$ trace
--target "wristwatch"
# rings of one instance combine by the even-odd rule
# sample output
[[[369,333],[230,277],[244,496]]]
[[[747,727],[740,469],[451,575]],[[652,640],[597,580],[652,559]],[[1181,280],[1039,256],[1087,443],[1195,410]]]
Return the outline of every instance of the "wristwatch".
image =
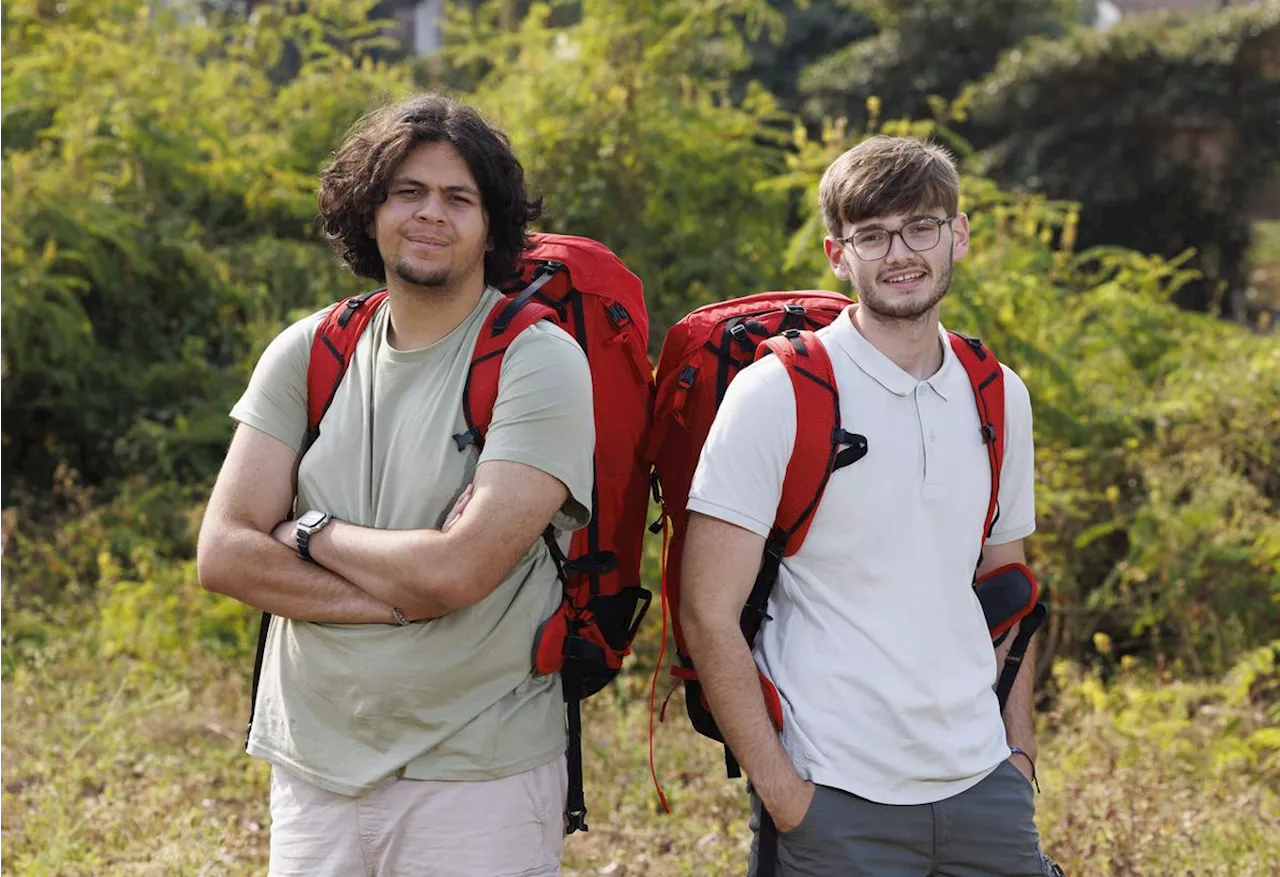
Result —
[[[309,550],[309,538],[328,524],[333,520],[333,515],[316,510],[309,510],[298,518],[296,524],[296,536],[297,550],[300,558],[306,561],[314,562]]]

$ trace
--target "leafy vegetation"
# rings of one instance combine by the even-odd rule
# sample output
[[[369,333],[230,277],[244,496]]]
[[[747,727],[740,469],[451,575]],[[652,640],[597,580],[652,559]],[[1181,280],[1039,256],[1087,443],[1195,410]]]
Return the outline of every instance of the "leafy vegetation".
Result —
[[[1183,252],[1145,255],[1104,237],[1082,247],[1096,204],[1006,188],[980,172],[1005,173],[946,119],[904,122],[886,101],[864,97],[852,119],[810,128],[750,76],[755,52],[781,34],[782,17],[762,0],[617,3],[535,4],[517,21],[498,2],[459,6],[449,28],[449,53],[428,63],[397,61],[366,3],[309,2],[307,11],[255,3],[249,16],[191,14],[177,5],[107,0],[61,6],[17,0],[3,10],[4,536],[4,870],[27,874],[249,873],[265,861],[266,772],[239,749],[253,636],[252,611],[199,590],[192,563],[195,527],[230,430],[227,412],[263,346],[288,319],[355,289],[313,229],[315,173],[348,124],[380,98],[450,84],[504,126],[548,207],[545,229],[594,235],[612,247],[645,279],[657,347],[669,322],[701,302],[772,288],[835,285],[821,258],[815,182],[833,157],[873,131],[936,136],[966,160],[963,208],[973,216],[973,250],[957,267],[943,319],[982,338],[1027,381],[1035,405],[1039,520],[1031,560],[1053,597],[1044,700],[1041,822],[1049,847],[1074,874],[1274,874],[1280,839],[1277,652],[1280,633],[1280,345],[1240,326],[1176,307],[1180,292],[1214,274]],[[645,762],[649,683],[662,633],[651,618],[623,683],[589,703],[590,836],[569,842],[571,874],[721,874],[743,860],[747,836],[742,788],[722,780],[718,753],[670,720],[658,730],[659,768],[677,815],[658,816]],[[974,114],[996,112],[993,81],[1017,95],[1024,63],[1009,56],[973,101]],[[1042,56],[1129,43],[1123,33],[1035,49]],[[1053,62],[1024,71],[1031,90],[1069,81]],[[1035,123],[1055,137],[1063,130],[1051,112]],[[645,577],[656,589],[654,539]],[[1265,232],[1255,252],[1271,263]]]
[[[1005,56],[996,70],[972,90],[965,103],[974,140],[987,147],[982,164],[999,180],[1083,204],[1079,239],[1083,245],[1120,244],[1173,259],[1191,247],[1199,277],[1186,284],[1180,299],[1186,306],[1245,317],[1250,224],[1264,191],[1260,186],[1280,168],[1280,142],[1274,134],[1280,103],[1280,3],[1235,6],[1219,15],[1185,19],[1170,15],[1137,18],[1102,33],[1083,28],[1064,40],[1039,39]]]
[[[798,86],[804,100],[803,109],[808,118],[841,117],[862,120],[865,98],[873,95],[880,99],[887,113],[896,117],[930,117],[961,93],[966,84],[980,79],[993,70],[1003,54],[1032,36],[1060,37],[1083,18],[1080,0],[847,0],[837,4],[870,20],[875,32],[810,63],[799,77]]]

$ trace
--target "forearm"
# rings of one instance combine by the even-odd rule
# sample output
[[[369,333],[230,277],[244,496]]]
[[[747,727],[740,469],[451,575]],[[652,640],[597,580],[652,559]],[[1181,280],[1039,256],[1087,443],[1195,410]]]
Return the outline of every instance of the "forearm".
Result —
[[[1011,746],[1015,746],[1027,753],[1029,758],[1034,759],[1037,753],[1033,713],[1037,637],[1033,636],[1028,644],[1018,675],[1011,689],[1003,714],[1007,740]],[[1005,657],[1017,632],[1016,627],[997,651],[997,666],[1003,671]]]
[[[301,621],[337,623],[395,623],[391,606],[331,571],[304,561],[270,535],[248,526],[227,526],[213,532],[201,540],[198,562],[198,574],[204,587],[275,615]]]
[[[768,715],[755,662],[739,628],[735,623],[713,630],[687,624],[686,634],[707,701],[726,742],[749,778],[753,788],[771,812],[780,799],[794,792],[796,786],[802,782],[780,741],[778,733]]]
[[[409,530],[380,529],[358,526],[344,521],[335,521],[312,536],[308,548],[316,563],[350,582],[387,605],[397,607],[409,618],[432,618],[444,615],[456,608],[458,584],[449,555],[448,537],[439,531],[423,529]]]

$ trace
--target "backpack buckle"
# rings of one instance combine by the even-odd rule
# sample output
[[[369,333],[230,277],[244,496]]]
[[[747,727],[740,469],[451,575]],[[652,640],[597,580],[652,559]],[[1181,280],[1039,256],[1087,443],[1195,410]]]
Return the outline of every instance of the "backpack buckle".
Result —
[[[561,271],[567,269],[565,263],[559,260],[549,259],[547,260],[540,260],[535,271],[535,276],[540,274],[553,275]]]
[[[982,426],[980,431],[984,441],[984,443],[989,444],[994,443],[996,439],[996,431],[994,425],[990,423],[987,423]]]
[[[980,339],[968,336],[962,336],[964,340],[974,352],[978,359],[981,361],[986,359],[987,353]]]
[[[781,306],[785,314],[796,316],[803,316],[807,313],[805,307],[801,305],[793,303],[786,303]]]
[[[633,321],[626,309],[620,304],[615,302],[606,308],[606,313],[612,324],[616,330],[620,330],[630,325]]]
[[[686,392],[692,388],[697,374],[697,368],[691,365],[686,365],[682,370],[677,381],[677,387],[681,390]]]

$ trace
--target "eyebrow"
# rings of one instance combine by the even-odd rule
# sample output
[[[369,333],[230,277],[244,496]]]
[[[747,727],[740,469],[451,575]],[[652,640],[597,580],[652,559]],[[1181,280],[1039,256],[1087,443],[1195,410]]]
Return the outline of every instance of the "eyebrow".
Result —
[[[868,225],[854,228],[850,233],[851,235],[869,231],[873,231],[877,230],[882,231],[887,230],[885,226],[878,222],[873,222]],[[927,214],[917,214],[908,217],[904,220],[901,227],[922,219],[931,219],[938,220],[943,218]]]
[[[480,192],[474,187],[467,184],[451,184],[440,187],[445,193],[466,193],[478,198],[480,197]],[[390,185],[392,187],[407,185],[411,185],[426,188],[432,188],[429,185],[413,178],[409,177],[398,177],[393,179]]]

